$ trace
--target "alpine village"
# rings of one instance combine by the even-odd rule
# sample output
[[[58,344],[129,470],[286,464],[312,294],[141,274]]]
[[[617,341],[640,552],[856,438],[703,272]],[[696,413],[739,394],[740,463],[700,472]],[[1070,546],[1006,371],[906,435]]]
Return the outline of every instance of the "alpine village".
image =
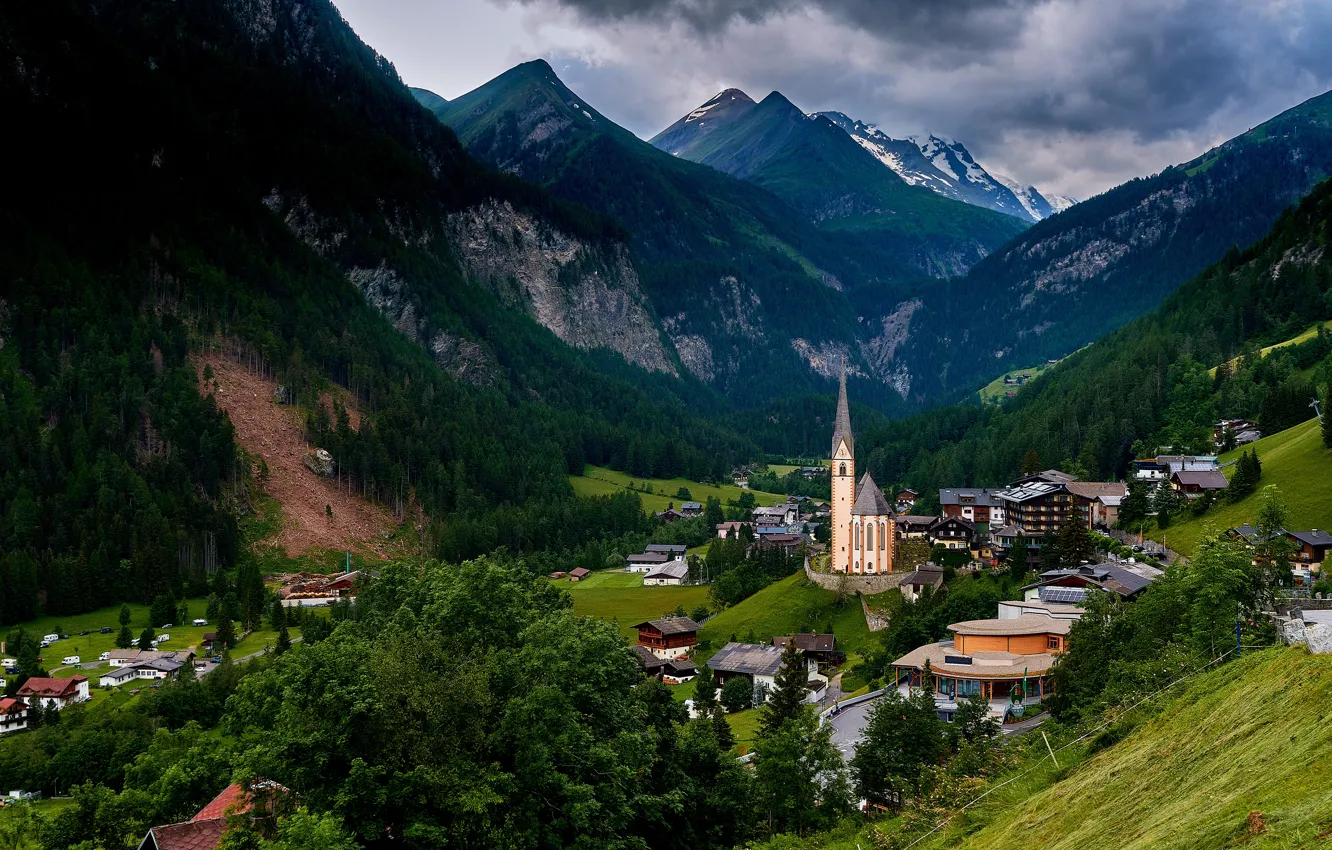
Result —
[[[1332,97],[1264,92],[1283,106],[1170,164],[1121,168],[1081,201],[992,174],[956,140],[872,123],[729,87],[656,133],[656,101],[578,61],[515,60],[466,28],[521,20],[623,35],[623,62],[646,32],[732,61],[727,39],[806,21],[809,50],[832,29],[879,39],[889,5],[647,3],[277,0],[43,0],[0,8],[0,80],[10,152],[0,217],[0,848],[12,850],[354,850],[360,848],[887,850],[1332,847],[1332,179]],[[480,85],[412,89],[375,34],[433,27],[442,15],[460,28],[429,35],[451,69],[490,49],[512,67]],[[893,11],[939,30],[911,49],[964,38],[933,11]],[[986,161],[1025,161],[962,115]],[[837,106],[836,91],[785,75],[812,107]],[[848,84],[842,109],[876,103]],[[600,112],[564,81],[587,81]]]

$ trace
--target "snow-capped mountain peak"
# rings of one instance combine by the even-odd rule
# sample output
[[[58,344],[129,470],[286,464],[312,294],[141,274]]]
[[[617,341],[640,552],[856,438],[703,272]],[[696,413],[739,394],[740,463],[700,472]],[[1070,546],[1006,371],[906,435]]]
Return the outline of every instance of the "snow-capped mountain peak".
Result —
[[[1060,198],[1061,206],[1057,206],[1030,186],[1024,188],[1015,181],[991,174],[978,163],[963,144],[943,134],[929,132],[900,139],[894,138],[877,126],[853,119],[840,112],[817,113],[827,118],[846,132],[866,150],[910,185],[926,187],[946,197],[1005,213],[1029,221],[1038,221],[1074,203],[1072,199]]]

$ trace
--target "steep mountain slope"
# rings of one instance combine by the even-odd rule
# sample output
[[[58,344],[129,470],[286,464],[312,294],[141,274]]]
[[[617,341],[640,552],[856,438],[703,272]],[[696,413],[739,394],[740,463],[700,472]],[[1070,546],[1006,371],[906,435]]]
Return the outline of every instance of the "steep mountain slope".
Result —
[[[435,93],[425,89],[414,87],[409,87],[412,94],[425,108],[433,110],[444,106],[449,102],[445,98]]]
[[[791,392],[825,389],[844,353],[855,371],[874,382],[865,393],[888,407],[902,404],[875,352],[894,344],[880,325],[862,326],[860,300],[896,303],[917,290],[920,277],[966,266],[1017,227],[1003,218],[989,242],[978,242],[953,221],[940,228],[916,220],[911,230],[822,229],[772,192],[654,148],[611,122],[562,83],[543,60],[520,65],[435,112],[475,155],[496,167],[539,182],[557,194],[613,216],[630,231],[644,287],[686,369],[744,405]],[[726,111],[719,105],[706,112],[721,115]]]
[[[903,481],[923,493],[947,486],[992,486],[1014,478],[1027,452],[1035,451],[1045,465],[1080,467],[1088,481],[1122,477],[1135,454],[1171,444],[1187,451],[1208,451],[1212,425],[1220,418],[1248,418],[1259,422],[1272,434],[1313,417],[1308,400],[1332,378],[1332,340],[1317,336],[1260,357],[1261,346],[1289,338],[1332,315],[1332,181],[1325,181],[1293,210],[1282,215],[1270,233],[1245,251],[1233,251],[1170,295],[1157,309],[1069,357],[1029,383],[999,407],[948,407],[899,422],[879,423],[856,434],[876,481]],[[1213,376],[1208,368],[1244,354],[1243,364]]]
[[[573,499],[564,473],[589,461],[704,479],[755,453],[747,441],[695,417],[723,405],[704,385],[666,375],[678,362],[650,323],[620,226],[476,163],[411,95],[386,62],[357,39],[328,0],[238,0],[206,5],[55,0],[0,10],[0,45],[15,60],[0,67],[0,105],[22,133],[0,209],[0,612],[6,622],[30,617],[38,603],[54,614],[200,587],[206,572],[235,564],[249,477],[229,423],[213,399],[200,397],[190,349],[224,350],[258,374],[276,378],[299,406],[318,409],[306,422],[306,439],[333,451],[343,485],[403,517],[410,507],[424,511],[428,545],[448,557],[467,557],[498,546],[497,508],[505,510],[506,546],[522,549],[579,546],[577,523],[555,520]],[[330,380],[342,384],[362,410],[359,430],[314,402]],[[642,323],[623,320],[598,328],[600,316],[617,311]],[[632,366],[610,347],[657,371]]]
[[[651,140],[652,145],[680,157],[709,166],[764,187],[792,203],[813,221],[861,233],[911,233],[921,238],[936,259],[920,270],[935,277],[942,269],[966,267],[987,253],[994,240],[1018,232],[1019,226],[966,205],[956,204],[904,181],[822,115],[807,115],[777,91],[755,104],[742,94],[728,89],[671,125]],[[949,237],[952,248],[940,246],[939,236]],[[1016,215],[1022,212],[1015,199],[1011,200]]]
[[[1287,206],[1294,203],[1332,171],[1332,96],[1330,92],[1296,107],[1191,162],[1172,167],[1153,177],[1136,179],[1037,224],[973,268],[967,276],[923,293],[898,352],[899,368],[911,376],[913,391],[934,398],[966,393],[1014,363],[1028,363],[1068,353],[1140,314],[1233,246],[1246,246],[1262,236]]]

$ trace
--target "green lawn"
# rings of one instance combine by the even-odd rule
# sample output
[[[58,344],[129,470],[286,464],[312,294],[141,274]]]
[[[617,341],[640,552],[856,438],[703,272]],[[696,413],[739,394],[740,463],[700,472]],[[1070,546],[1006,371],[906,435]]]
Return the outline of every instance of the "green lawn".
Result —
[[[638,478],[603,467],[587,465],[582,476],[568,476],[576,494],[581,496],[608,495],[627,490],[632,483],[641,500],[644,509],[650,511],[663,511],[673,502],[677,508],[682,501],[705,502],[708,497],[716,497],[724,504],[735,501],[745,492],[753,493],[757,504],[767,506],[785,502],[786,495],[747,490],[731,485],[710,485],[681,478],[665,479]],[[676,495],[682,487],[689,491],[691,498],[686,500]],[[652,492],[643,492],[644,488],[651,486]]]
[[[1022,386],[1004,386],[1004,377],[1027,374],[1031,376],[1028,382],[1034,380],[1054,364],[1044,363],[1036,366],[1024,368],[1016,368],[1007,371],[979,390],[979,395],[982,402],[997,402],[1003,399],[1005,391],[1015,391],[1020,390]]]
[[[725,715],[734,737],[736,752],[741,755],[746,754],[753,745],[758,733],[760,710],[755,708]]]
[[[836,594],[811,583],[801,571],[767,587],[736,605],[726,609],[705,624],[700,633],[700,642],[708,642],[708,651],[700,651],[699,656],[708,657],[733,638],[744,642],[752,631],[757,642],[766,643],[774,636],[798,632],[824,632],[831,625],[838,647],[852,656],[864,649],[870,638],[859,600],[852,595],[839,610],[835,604]]]
[[[1260,440],[1241,450],[1257,448],[1262,464],[1262,473],[1259,488],[1238,503],[1220,503],[1204,516],[1183,521],[1177,520],[1166,529],[1149,532],[1149,536],[1186,555],[1191,554],[1206,527],[1211,524],[1221,531],[1254,520],[1261,490],[1268,485],[1277,485],[1291,513],[1289,527],[1293,530],[1332,529],[1332,451],[1322,446],[1319,422],[1315,419]],[[1241,449],[1221,456],[1222,462],[1237,459]],[[1226,470],[1228,478],[1234,472],[1232,467]]]
[[[120,628],[118,619],[121,605],[114,605],[83,614],[63,616],[50,616],[0,627],[0,638],[19,626],[39,637],[60,631],[71,636],[41,651],[42,665],[55,676],[67,676],[79,672],[93,680],[94,703],[97,699],[96,677],[110,666],[97,661],[99,655],[117,648],[115,644]],[[216,624],[200,627],[175,624],[167,631],[172,638],[159,647],[165,650],[180,650],[200,645],[204,633],[216,631]],[[277,632],[267,628],[262,628],[244,637],[231,653],[237,657],[259,651],[267,644],[276,644]],[[131,618],[130,627],[136,641],[142,631],[149,623],[149,606],[130,602]],[[188,600],[191,618],[204,616],[208,601],[200,598]],[[80,671],[63,667],[61,659],[76,654],[82,659]],[[114,629],[110,634],[101,634],[99,629],[104,626]],[[292,638],[299,636],[299,628],[288,632]],[[11,657],[15,654],[7,649],[4,654]],[[85,636],[78,633],[85,630],[91,632]]]
[[[575,613],[615,621],[624,636],[636,641],[638,632],[631,628],[634,624],[659,617],[682,605],[688,611],[701,604],[708,604],[708,588],[704,586],[643,587],[643,574],[605,571],[594,573],[579,583],[559,579],[551,581],[571,594]]]
[[[28,803],[16,804],[8,804],[0,809],[0,830],[8,820],[17,816],[17,812],[22,808],[30,808],[42,819],[49,820],[66,808],[73,804],[73,797],[60,797],[39,800]],[[14,850],[38,850],[41,846],[36,840],[28,840],[20,843]],[[5,850],[10,850],[12,845],[5,844]],[[10,790],[23,790],[21,789],[6,789],[5,794]]]
[[[819,466],[826,467],[830,466],[831,461],[827,459],[820,459],[810,463],[801,465],[779,464],[769,464],[767,469],[780,477],[784,477],[792,472],[805,466]]]

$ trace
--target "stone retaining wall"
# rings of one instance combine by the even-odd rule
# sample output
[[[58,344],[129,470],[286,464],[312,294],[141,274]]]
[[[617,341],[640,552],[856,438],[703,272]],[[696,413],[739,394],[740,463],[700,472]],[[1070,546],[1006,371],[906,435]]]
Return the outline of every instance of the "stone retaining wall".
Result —
[[[847,592],[871,595],[898,588],[904,573],[861,576],[838,573],[818,573],[813,571],[806,559],[805,572],[807,578],[825,589],[836,591],[844,587]]]

